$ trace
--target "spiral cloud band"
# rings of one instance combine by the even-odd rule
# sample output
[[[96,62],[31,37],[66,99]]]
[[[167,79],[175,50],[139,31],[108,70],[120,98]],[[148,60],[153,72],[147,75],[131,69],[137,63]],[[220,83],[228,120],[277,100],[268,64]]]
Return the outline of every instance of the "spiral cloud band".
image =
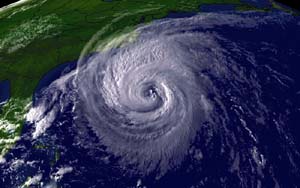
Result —
[[[282,73],[276,58],[280,51],[276,46],[278,41],[267,35],[258,39],[254,32],[268,33],[274,29],[285,31],[289,22],[294,23],[293,17],[283,13],[269,14],[248,12],[246,13],[205,13],[190,17],[162,19],[125,32],[112,33],[109,40],[103,40],[101,31],[94,36],[84,49],[78,62],[76,70],[57,80],[45,90],[42,97],[28,115],[28,121],[35,123],[34,138],[38,138],[47,129],[51,129],[50,125],[63,126],[56,117],[65,113],[71,103],[73,120],[67,133],[73,137],[75,146],[87,152],[95,161],[95,165],[107,163],[113,168],[111,157],[115,157],[119,168],[130,174],[146,176],[150,174],[161,177],[171,170],[179,168],[185,159],[189,160],[199,174],[202,168],[206,168],[205,175],[209,174],[209,168],[214,167],[216,162],[220,162],[220,171],[241,179],[251,187],[257,187],[262,183],[255,180],[270,177],[268,181],[279,182],[280,174],[271,174],[272,168],[276,165],[277,155],[267,155],[271,153],[285,153],[286,164],[290,165],[286,172],[297,171],[294,162],[298,156],[293,144],[292,136],[288,132],[286,120],[288,110],[282,109],[288,100],[282,99],[268,90],[271,82],[279,93],[282,88],[292,84],[292,79]],[[274,151],[269,146],[275,140],[282,145],[279,150]],[[213,174],[211,182],[221,179]],[[289,55],[299,53],[291,50],[292,46],[288,51]],[[265,133],[272,134],[272,138],[267,138]],[[275,108],[270,106],[281,103]],[[100,150],[100,155],[94,155]],[[206,160],[205,166],[201,161]],[[56,130],[53,134],[58,134]]]
[[[161,173],[175,167],[181,162],[197,132],[204,122],[208,122],[213,106],[207,96],[214,88],[211,77],[203,72],[208,70],[216,76],[225,79],[234,79],[233,70],[228,69],[226,59],[226,50],[219,45],[218,41],[223,39],[219,36],[204,29],[220,24],[233,23],[241,23],[242,27],[249,26],[246,19],[229,15],[220,23],[215,16],[207,15],[188,18],[164,20],[147,26],[140,27],[134,31],[138,36],[133,41],[125,43],[116,48],[110,49],[90,57],[87,61],[79,62],[77,80],[78,92],[80,100],[78,104],[79,113],[87,118],[88,122],[109,152],[121,157],[124,163],[135,165],[141,173],[146,174],[156,169]]]
[[[126,161],[138,160],[140,170],[152,170],[159,165],[173,167],[168,164],[177,164],[183,157],[188,148],[191,139],[195,136],[197,127],[206,120],[209,110],[209,102],[201,89],[201,82],[197,81],[194,68],[196,64],[194,55],[186,52],[181,44],[187,40],[193,41],[196,36],[189,36],[171,35],[167,37],[163,34],[155,37],[150,35],[140,38],[123,48],[92,57],[88,62],[87,68],[83,71],[79,70],[78,81],[79,94],[81,98],[81,103],[91,125],[108,148],[117,155],[126,156]],[[199,35],[203,40],[207,40],[205,35]]]

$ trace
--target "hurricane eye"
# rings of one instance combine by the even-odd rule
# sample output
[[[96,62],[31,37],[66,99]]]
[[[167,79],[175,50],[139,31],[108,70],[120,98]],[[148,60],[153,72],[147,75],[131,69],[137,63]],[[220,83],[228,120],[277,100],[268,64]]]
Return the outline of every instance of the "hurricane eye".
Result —
[[[147,98],[157,99],[156,98],[158,94],[157,91],[157,88],[154,86],[150,86],[146,88],[143,92],[143,96]]]

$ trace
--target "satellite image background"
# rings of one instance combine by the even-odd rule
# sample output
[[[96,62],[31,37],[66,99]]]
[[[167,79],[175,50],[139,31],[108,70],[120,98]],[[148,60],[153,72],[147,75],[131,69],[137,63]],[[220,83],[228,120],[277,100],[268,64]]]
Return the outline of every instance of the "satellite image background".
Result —
[[[108,1],[92,0],[86,1],[64,0],[23,0],[0,8],[0,187],[142,187],[300,187],[300,138],[299,134],[300,110],[300,37],[299,5],[295,1],[251,0],[198,0]]]

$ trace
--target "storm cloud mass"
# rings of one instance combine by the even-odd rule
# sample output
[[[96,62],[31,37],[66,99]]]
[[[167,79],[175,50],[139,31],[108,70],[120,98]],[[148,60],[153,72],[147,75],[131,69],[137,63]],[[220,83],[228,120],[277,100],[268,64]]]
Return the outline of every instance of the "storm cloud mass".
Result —
[[[299,177],[298,161],[299,155],[288,126],[290,112],[296,108],[290,96],[280,98],[281,94],[290,92],[295,82],[288,74],[289,70],[282,68],[288,62],[276,56],[282,53],[299,60],[299,49],[295,49],[292,43],[285,43],[279,47],[279,41],[269,34],[271,30],[289,31],[289,24],[298,22],[293,17],[283,13],[249,13],[207,13],[184,18],[170,18],[159,20],[147,25],[141,25],[110,40],[99,42],[101,37],[99,33],[94,36],[83,51],[75,71],[70,72],[54,82],[41,94],[27,118],[36,127],[32,131],[34,139],[53,134],[60,134],[50,129],[68,126],[68,134],[72,135],[75,147],[84,149],[95,165],[104,163],[112,168],[120,169],[127,176],[139,176],[144,177],[152,175],[159,179],[171,171],[182,168],[186,160],[190,161],[190,167],[183,167],[191,173],[198,174],[197,181],[207,176],[203,185],[217,185],[216,180],[231,181],[242,187],[256,187],[262,185],[279,185],[282,180],[289,177],[291,186],[296,185]],[[71,112],[73,119],[65,126],[57,116]],[[218,173],[212,176],[210,169],[215,168]],[[283,162],[287,167],[277,166],[278,161]],[[259,38],[256,32],[261,33],[264,38]],[[294,23],[293,29],[300,29]],[[270,145],[277,143],[278,148]],[[278,64],[279,59],[283,66]],[[272,86],[272,92],[268,89]],[[101,151],[99,155],[94,153]]]

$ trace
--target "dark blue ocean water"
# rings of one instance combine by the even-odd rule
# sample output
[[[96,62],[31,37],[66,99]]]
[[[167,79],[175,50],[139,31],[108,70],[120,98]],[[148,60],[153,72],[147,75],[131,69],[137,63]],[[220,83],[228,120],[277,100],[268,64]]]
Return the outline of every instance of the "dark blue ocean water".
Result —
[[[201,5],[200,7],[200,11],[203,12],[218,12],[227,11],[231,11],[235,10],[236,6],[237,5],[223,4],[209,4],[205,5]]]
[[[3,102],[4,103],[9,99],[10,95],[10,82],[7,80],[3,81],[1,81],[0,84],[0,106]]]
[[[241,0],[242,3],[246,3],[257,7],[260,8],[271,8],[272,6],[271,1],[267,0]]]

